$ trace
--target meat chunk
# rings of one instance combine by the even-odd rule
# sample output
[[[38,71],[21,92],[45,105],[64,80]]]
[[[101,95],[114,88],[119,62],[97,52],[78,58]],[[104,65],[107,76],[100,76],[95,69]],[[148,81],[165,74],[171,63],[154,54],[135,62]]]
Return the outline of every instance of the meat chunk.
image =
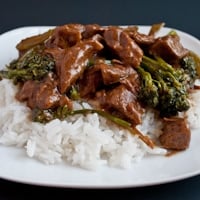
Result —
[[[108,92],[107,92],[105,100],[105,105],[108,109],[121,113],[123,118],[124,117],[129,120],[135,125],[140,124],[142,120],[142,115],[144,111],[140,104],[136,99],[136,96],[132,92],[127,89],[125,85],[121,85],[117,87]]]
[[[82,33],[85,29],[85,27],[83,25],[79,24],[69,24],[65,25],[56,27],[51,38],[47,41],[46,45],[48,48],[52,48],[57,47],[62,48],[62,49],[70,47],[81,41],[82,37]]]
[[[86,71],[86,74],[83,81],[80,86],[80,92],[82,97],[87,99],[88,102],[94,107],[98,109],[103,109],[113,114],[130,121],[133,125],[140,124],[142,119],[142,115],[145,111],[137,99],[138,93],[140,86],[140,80],[137,72],[131,67],[127,67],[117,64],[113,66],[110,66],[102,63],[95,66],[90,70]],[[117,84],[112,85],[116,80]],[[92,96],[87,95],[89,94],[92,95]]]
[[[85,29],[82,34],[82,36],[85,40],[86,39],[90,38],[97,34],[102,34],[104,30],[105,29],[101,26],[97,24],[87,24],[86,26],[85,24]]]
[[[123,80],[119,85],[111,89],[105,90],[103,89],[97,92],[95,98],[87,100],[96,108],[98,108],[103,109],[117,116],[126,120],[130,121],[133,125],[140,124],[142,119],[142,115],[144,112],[144,110],[140,103],[139,103],[137,99],[139,84],[140,86],[140,81],[138,77],[138,74],[136,72],[129,75],[128,78],[124,79]],[[123,81],[126,80],[128,81]]]
[[[120,29],[115,27],[111,27],[105,31],[103,35],[106,43],[117,55],[122,60],[125,65],[129,65],[133,67],[138,67],[141,62],[143,56],[143,52],[141,48],[132,40],[128,34]]]
[[[89,94],[93,94],[102,87],[106,85],[110,85],[116,83],[118,83],[129,76],[130,74],[135,72],[134,69],[128,66],[127,67],[117,63],[109,64],[107,64],[104,62],[100,63],[98,63],[93,66],[85,71],[83,77],[79,82],[80,91],[80,95],[83,97],[88,95]]]
[[[184,48],[180,42],[180,39],[178,35],[172,34],[174,35],[169,35],[158,38],[152,46],[150,47],[149,52],[152,55],[161,57],[166,61],[171,64],[175,63],[188,54],[188,50]]]
[[[49,54],[50,52],[54,58],[56,62],[56,71],[59,78],[59,84],[58,82],[59,89],[62,94],[68,91],[72,84],[74,84],[78,78],[82,75],[90,59],[99,51],[103,48],[102,44],[97,41],[91,40],[83,40],[85,41],[80,42],[76,45],[63,51],[57,50],[48,50]]]
[[[138,73],[134,70],[134,72],[133,72],[126,78],[121,80],[120,83],[126,86],[126,88],[130,91],[136,96],[137,96],[139,91],[140,91],[141,87],[140,84],[141,86],[141,84]]]
[[[128,66],[124,66],[119,64],[105,65],[105,64],[98,67],[100,67],[103,80],[103,83],[106,85],[108,85],[119,82],[124,79],[128,77],[130,74],[135,72],[136,71],[132,68]]]
[[[140,45],[151,45],[155,42],[156,38],[155,40],[154,36],[148,35],[141,33],[140,33],[136,30],[130,30],[132,31],[127,30],[129,35],[132,39],[134,39],[135,42]]]
[[[51,79],[53,78],[49,76],[42,80],[44,81],[38,82],[31,80],[25,82],[20,91],[17,93],[16,98],[20,101],[27,101],[27,105],[32,109],[37,108],[43,110],[56,107],[59,106],[67,105],[70,110],[72,108],[72,104],[70,100],[65,95],[61,95],[57,89],[57,85],[55,80]]]
[[[101,87],[103,83],[102,77],[101,75],[101,71],[97,70],[93,69],[95,70],[86,70],[84,74],[82,79],[80,79],[78,83],[79,87],[80,96],[83,98],[90,96],[90,97],[95,94],[98,89],[101,89],[98,87]]]
[[[164,119],[163,124],[164,122],[163,132],[161,136],[159,138],[161,145],[165,148],[175,150],[183,150],[189,147],[190,139],[191,135],[190,130],[187,124],[185,119],[183,118],[173,117],[175,118],[170,118]]]

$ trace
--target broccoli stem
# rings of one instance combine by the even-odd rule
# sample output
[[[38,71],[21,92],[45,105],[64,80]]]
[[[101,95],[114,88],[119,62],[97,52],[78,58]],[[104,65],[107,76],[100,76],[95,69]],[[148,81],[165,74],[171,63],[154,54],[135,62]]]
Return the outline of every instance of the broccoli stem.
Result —
[[[83,114],[96,113],[105,118],[108,119],[116,124],[125,128],[131,127],[131,123],[128,122],[122,119],[112,115],[102,110],[90,109],[71,110],[70,110],[65,106],[61,106],[63,107],[59,107],[54,110],[44,110],[34,109],[33,112],[33,121],[36,121],[41,123],[45,123],[52,120],[57,118],[60,119],[64,119],[69,116],[80,114]]]
[[[155,107],[157,106],[159,101],[158,96],[159,96],[158,91],[158,89],[153,79],[152,78],[150,73],[146,71],[141,67],[138,67],[137,70],[141,76],[141,85],[142,83],[141,90],[139,95],[139,99],[143,99],[144,103],[150,106]]]
[[[115,124],[120,126],[128,130],[134,135],[136,135],[145,143],[150,147],[152,148],[154,147],[154,143],[152,141],[148,136],[144,136],[135,126],[133,128],[132,124],[122,119],[112,115],[106,112],[101,110],[89,109],[83,109],[81,110],[76,110],[72,111],[71,115],[80,114],[96,113],[105,118],[115,123]]]
[[[62,120],[69,116],[80,114],[83,114],[81,115],[96,113],[101,116],[109,120],[115,124],[124,128],[134,135],[136,135],[146,144],[151,148],[155,147],[153,142],[148,136],[144,136],[135,126],[133,127],[131,123],[122,119],[112,115],[102,110],[90,109],[70,110],[66,107],[68,106],[62,106],[64,107],[59,107],[55,110],[39,110],[37,109],[33,110],[33,121],[39,122],[41,123],[45,123],[57,118],[61,119]]]
[[[143,56],[142,64],[143,64],[146,69],[150,71],[151,74],[159,74],[157,75],[163,78],[161,79],[166,79],[172,83],[177,87],[181,87],[181,83],[177,80],[179,80],[179,76],[176,72],[172,66],[165,62],[162,58],[156,57],[157,60],[154,60],[146,56]]]
[[[46,32],[45,33],[30,37],[27,38],[23,40],[19,43],[17,44],[16,48],[20,51],[24,51],[29,50],[29,49],[42,43],[46,40],[52,35],[53,31],[51,28],[50,30],[49,30]]]

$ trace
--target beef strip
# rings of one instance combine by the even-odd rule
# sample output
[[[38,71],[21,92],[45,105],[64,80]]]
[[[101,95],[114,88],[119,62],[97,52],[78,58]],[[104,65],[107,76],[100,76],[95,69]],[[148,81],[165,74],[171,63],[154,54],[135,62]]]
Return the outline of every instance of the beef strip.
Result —
[[[62,106],[67,105],[68,109],[72,109],[72,102],[65,95],[61,95],[57,89],[57,81],[52,78],[51,76],[47,76],[43,81],[39,82],[32,80],[26,81],[17,94],[16,97],[19,101],[27,101],[27,106],[31,108],[31,109],[38,108],[42,110],[43,110],[59,106]]]
[[[127,78],[120,80],[120,83],[126,86],[127,89],[137,96],[141,88],[140,84],[140,80],[137,72],[134,70]]]
[[[80,42],[74,46],[65,50],[59,50],[49,49],[48,52],[51,53],[54,58],[56,62],[56,71],[59,78],[59,89],[62,94],[67,92],[71,86],[75,83],[78,78],[80,78],[84,71],[90,59],[99,51],[103,48],[102,44],[97,41],[93,40],[85,40]]]
[[[64,49],[73,46],[79,42],[84,39],[88,39],[98,34],[102,34],[104,30],[104,28],[96,24],[90,24],[86,25],[78,24],[66,24],[68,25],[59,26],[55,28],[53,33],[50,39],[46,42],[46,46],[47,48],[51,48],[58,47]]]
[[[143,56],[143,52],[142,50],[136,43],[133,39],[131,39],[129,35],[124,31],[122,31],[122,29],[115,27],[111,27],[107,29],[106,29],[103,35],[104,38],[106,43],[116,54],[123,62],[126,65],[130,65],[133,67],[138,67],[141,62]]]
[[[140,124],[142,120],[142,115],[144,112],[144,110],[140,103],[138,102],[137,97],[140,86],[140,81],[137,73],[134,70],[134,72],[130,74],[127,78],[120,81],[120,84],[115,87],[111,89],[106,90],[104,89],[101,90],[96,92],[95,96],[93,99],[89,99],[88,102],[92,104],[95,108],[98,108],[103,109],[111,113],[127,120],[131,122],[133,125]]]
[[[179,60],[188,54],[188,50],[184,48],[180,42],[180,39],[178,35],[172,34],[170,35],[169,35],[157,38],[157,39],[153,45],[149,48],[149,53],[152,55],[156,56],[161,57],[166,61],[171,64],[178,63]]]
[[[80,93],[81,97],[84,97],[88,95],[93,94],[98,90],[104,86],[109,85],[116,83],[118,83],[122,80],[126,78],[132,73],[134,72],[133,68],[132,68],[128,66],[127,67],[122,65],[115,62],[110,64],[106,64],[105,61],[102,61],[102,63],[98,63],[91,67],[86,70],[85,71],[83,77],[79,82]]]
[[[55,28],[53,34],[50,39],[46,42],[46,47],[51,48],[58,47],[63,49],[66,48],[70,47],[81,41],[82,37],[82,33],[85,29],[84,25],[78,24],[69,24],[67,25],[59,26]]]
[[[117,87],[107,92],[105,97],[104,100],[105,101],[103,107],[114,112],[118,112],[116,113],[122,115],[122,118],[128,119],[134,125],[140,124],[142,121],[142,115],[144,111],[140,104],[137,100],[136,95],[129,90],[127,89],[125,85],[122,84]]]
[[[104,28],[101,26],[97,24],[87,24],[86,26],[85,24],[85,29],[82,34],[83,39],[88,39],[92,37],[97,34],[100,34],[100,36],[103,32],[105,28]]]
[[[155,42],[156,38],[155,40],[154,36],[144,34],[140,33],[136,30],[131,30],[133,31],[128,31],[129,36],[138,44],[143,46],[143,45],[147,46],[145,45],[151,45]]]
[[[92,70],[86,70],[83,76],[83,78],[78,81],[80,97],[85,98],[90,96],[90,97],[94,96],[95,92],[99,89],[100,86],[102,86],[103,82],[100,70],[95,70],[95,68]]]
[[[119,82],[124,79],[128,77],[130,74],[136,72],[129,66],[125,66],[120,64],[116,64],[108,65],[103,64],[98,67],[100,67],[103,80],[103,82],[106,86],[107,85],[113,84]]]
[[[190,130],[185,119],[184,118],[174,117],[172,118],[165,118],[163,122],[163,132],[161,136],[159,138],[161,145],[165,148],[175,150],[183,150],[189,147],[190,139],[191,135]]]

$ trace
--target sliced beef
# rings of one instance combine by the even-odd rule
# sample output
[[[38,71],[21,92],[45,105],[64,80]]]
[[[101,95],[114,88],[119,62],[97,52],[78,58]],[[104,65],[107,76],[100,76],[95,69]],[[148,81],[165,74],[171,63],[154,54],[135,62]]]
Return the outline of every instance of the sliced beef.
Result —
[[[90,24],[86,25],[78,24],[69,24],[65,25],[56,27],[51,37],[46,43],[46,47],[51,48],[58,47],[64,49],[73,46],[79,42],[84,39],[88,39],[98,34],[102,34],[104,30],[104,28],[96,24]]]
[[[123,80],[127,78],[131,73],[135,73],[134,69],[132,67],[128,66],[123,66],[123,65],[116,62],[108,64],[106,64],[104,59],[104,62],[95,64],[95,65],[89,68],[84,72],[83,77],[79,82],[80,94],[83,97],[88,95],[93,94],[98,90],[104,86],[105,87],[106,87],[113,84],[118,83]]]
[[[130,121],[134,125],[141,123],[141,118],[144,110],[140,103],[138,102],[137,98],[140,87],[140,80],[137,72],[131,67],[126,67],[119,64],[110,65],[103,63],[94,66],[90,69],[86,70],[82,80],[79,85],[80,93],[82,98],[86,98],[89,103],[96,109],[103,109],[113,114]]]
[[[161,136],[159,138],[161,145],[165,148],[175,150],[183,150],[189,147],[190,140],[191,136],[190,130],[185,119],[184,118],[172,117],[174,118],[170,118],[164,119],[163,124],[163,132]]]
[[[140,85],[140,79],[138,74],[135,70],[126,78],[121,80],[120,83],[126,86],[127,89],[137,96],[139,91],[140,91],[141,85],[140,87],[141,83]]]
[[[59,89],[62,94],[67,92],[70,87],[75,83],[78,78],[80,78],[84,71],[90,59],[99,51],[103,48],[102,43],[101,45],[98,41],[90,40],[85,40],[80,42],[76,45],[63,51],[57,50],[58,51],[53,51],[49,50],[48,52],[51,53],[54,58],[56,62],[56,71],[59,78]]]
[[[133,31],[128,32],[129,36],[138,44],[143,46],[144,45],[152,45],[154,43],[156,39],[155,40],[154,36],[148,35],[141,33],[140,34],[137,30],[133,30]]]
[[[104,97],[105,105],[106,109],[113,111],[115,114],[115,112],[120,113],[121,116],[122,114],[122,118],[128,119],[134,125],[140,124],[142,121],[142,115],[144,111],[140,104],[137,100],[136,96],[131,91],[127,89],[125,85],[121,85],[107,92],[105,99]]]
[[[130,74],[127,78],[120,81],[120,84],[113,88],[109,89],[104,89],[97,91],[94,98],[90,99],[88,99],[88,102],[92,104],[92,106],[98,109],[102,109],[107,111],[117,116],[129,121],[134,125],[140,124],[142,119],[142,115],[144,112],[144,110],[140,103],[138,102],[137,98],[140,81],[136,72]],[[123,81],[126,80],[128,81]]]
[[[85,29],[82,34],[83,39],[87,39],[92,37],[97,34],[100,34],[100,36],[103,32],[105,28],[104,28],[101,26],[97,24],[87,24],[86,26],[85,24]]]
[[[31,108],[31,109],[38,108],[43,110],[59,106],[67,105],[69,109],[72,109],[72,104],[70,100],[64,95],[61,95],[57,89],[57,83],[51,76],[47,76],[43,81],[39,82],[31,80],[28,81],[24,83],[24,84],[18,93],[17,92],[16,98],[20,101],[27,101],[27,106]]]
[[[135,72],[135,70],[129,66],[125,66],[120,64],[114,64],[108,65],[102,64],[104,65],[99,66],[101,71],[101,74],[103,79],[103,83],[106,85],[114,84],[115,83],[119,82],[124,79],[128,77],[131,74]]]
[[[82,37],[82,33],[85,29],[85,27],[83,25],[79,24],[67,24],[69,25],[65,25],[56,27],[51,38],[47,41],[46,45],[48,48],[52,48],[57,47],[64,49],[72,46],[81,41]]]
[[[156,40],[154,44],[150,47],[149,52],[151,54],[155,56],[161,57],[166,61],[171,64],[176,63],[182,58],[188,54],[188,50],[183,47],[180,41],[180,39],[178,35],[173,34],[165,36],[161,37],[160,37]]]
[[[105,31],[103,35],[106,43],[115,53],[123,62],[125,65],[129,65],[133,67],[138,67],[142,59],[143,53],[142,49],[138,46],[134,40],[130,38],[130,36],[124,31],[122,31],[122,29],[115,27],[111,27],[106,30]]]
[[[94,68],[92,69],[94,70],[86,70],[83,76],[83,78],[78,81],[80,97],[85,98],[89,96],[94,96],[94,95],[99,88],[100,87],[102,86],[103,82],[101,74],[101,71]]]

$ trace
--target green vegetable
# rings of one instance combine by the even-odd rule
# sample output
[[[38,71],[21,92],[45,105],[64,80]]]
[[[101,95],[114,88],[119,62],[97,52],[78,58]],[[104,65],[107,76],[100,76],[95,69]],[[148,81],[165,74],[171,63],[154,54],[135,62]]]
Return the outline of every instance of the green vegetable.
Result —
[[[39,122],[41,123],[45,123],[57,118],[62,120],[69,116],[75,115],[78,114],[83,114],[96,113],[108,119],[116,124],[121,126],[125,128],[131,127],[131,123],[128,122],[124,120],[114,116],[108,113],[101,110],[89,109],[74,110],[70,110],[66,107],[68,106],[61,106],[56,108],[47,110],[34,109],[33,112],[33,116],[32,114],[33,121]]]
[[[191,56],[188,56],[184,57],[181,61],[181,66],[184,70],[185,74],[187,77],[184,79],[188,82],[185,82],[190,86],[188,87],[192,87],[193,84],[196,78],[197,78],[196,63],[193,57]]]
[[[200,77],[200,57],[195,53],[191,51],[190,50],[189,55],[194,61],[195,63],[196,72],[198,77]]]
[[[70,99],[75,100],[79,100],[80,99],[80,95],[76,87],[76,86],[73,85],[69,91],[69,95]]]
[[[140,73],[142,81],[141,90],[139,96],[142,102],[143,102],[149,106],[157,109],[162,117],[167,117],[171,116],[176,115],[180,112],[185,111],[189,109],[189,104],[187,91],[186,86],[184,83],[184,71],[181,69],[175,69],[170,65],[160,58],[153,59],[146,56],[144,56],[141,65],[138,69],[139,74]],[[150,84],[149,86],[146,84]],[[150,75],[146,74],[149,73]]]
[[[154,24],[152,25],[148,35],[153,36],[157,35],[155,34],[158,33],[159,30],[164,26],[165,26],[165,23],[161,22],[163,23]]]
[[[143,100],[143,101],[145,104],[154,108],[155,107],[158,105],[159,101],[158,86],[157,88],[156,83],[152,78],[151,74],[143,69],[142,67],[138,67],[138,71],[141,77],[141,88],[139,96],[139,99]]]
[[[53,59],[50,55],[44,53],[41,49],[41,47],[36,47],[38,48],[31,49],[27,51],[24,55],[20,57],[16,60],[12,61],[6,70],[1,70],[0,73],[0,77],[5,78],[11,79],[16,83],[20,82],[24,82],[28,80],[40,80],[45,76],[51,71],[53,71],[55,67],[55,63]]]
[[[68,109],[67,106],[63,106],[52,109],[46,110],[44,110],[35,109],[34,108],[32,118],[33,116],[33,121],[42,123],[46,123],[54,119],[58,119],[57,118],[62,120],[69,116],[75,115],[78,114],[82,114],[84,115],[89,114],[96,113],[101,116],[109,120],[117,125],[122,127],[126,129],[131,133],[134,135],[136,135],[145,143],[150,147],[152,148],[154,147],[154,143],[152,141],[148,136],[144,136],[139,130],[132,126],[132,124],[122,119],[112,115],[104,111],[100,110],[91,109],[71,110]]]
[[[52,35],[53,31],[53,29],[51,29],[46,32],[45,33],[30,37],[27,38],[23,40],[19,43],[17,44],[16,48],[20,51],[25,51],[30,49],[38,45],[43,43],[45,41]]]

